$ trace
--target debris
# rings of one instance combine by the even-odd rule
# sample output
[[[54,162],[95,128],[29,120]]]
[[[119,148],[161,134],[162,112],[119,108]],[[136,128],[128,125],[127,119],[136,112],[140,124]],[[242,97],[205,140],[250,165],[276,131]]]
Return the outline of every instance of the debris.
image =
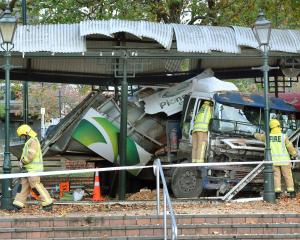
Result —
[[[83,198],[84,194],[84,190],[80,189],[76,189],[75,191],[74,189],[73,196],[73,200],[76,201],[81,201]]]

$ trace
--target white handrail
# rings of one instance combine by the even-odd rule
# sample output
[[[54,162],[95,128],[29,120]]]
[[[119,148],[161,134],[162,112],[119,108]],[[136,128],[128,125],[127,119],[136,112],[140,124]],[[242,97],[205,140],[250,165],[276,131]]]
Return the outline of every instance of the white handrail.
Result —
[[[166,240],[167,238],[167,206],[168,206],[170,214],[172,230],[172,235],[171,239],[173,240],[177,239],[177,226],[175,216],[169,194],[168,190],[163,171],[160,159],[156,159],[154,162],[153,168],[156,175],[157,185],[156,183],[157,189],[157,214],[159,214],[160,203],[159,194],[160,185],[159,180],[159,175],[161,178],[163,187],[164,203],[163,219],[164,233],[164,239]]]

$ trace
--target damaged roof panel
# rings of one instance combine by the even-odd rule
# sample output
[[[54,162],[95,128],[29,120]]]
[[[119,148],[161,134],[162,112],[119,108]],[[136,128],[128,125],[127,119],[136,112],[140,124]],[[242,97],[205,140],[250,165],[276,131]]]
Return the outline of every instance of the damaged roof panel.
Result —
[[[210,48],[209,44],[210,40],[210,37],[204,26],[190,25],[176,24],[172,24],[173,28],[174,28],[177,46],[177,51],[182,52],[193,52],[208,53],[210,52]]]
[[[209,26],[176,24],[166,24],[141,21],[115,20],[101,20],[97,21],[84,21],[78,24],[55,24],[18,26],[14,41],[14,51],[23,53],[32,52],[74,53],[86,52],[86,42],[91,39],[85,39],[88,35],[101,35],[106,37],[108,41],[115,42],[116,40],[114,37],[115,33],[124,32],[130,34],[127,37],[133,36],[141,40],[136,41],[131,39],[127,42],[139,42],[148,44],[148,49],[162,49],[156,44],[158,43],[166,49],[171,49],[179,52],[202,53],[210,53],[214,51],[237,54],[241,52],[241,46],[253,48],[257,48],[257,43],[251,28],[239,27],[227,27]],[[289,30],[273,29],[270,44],[270,51],[277,51],[289,53],[295,53],[300,52],[300,31],[296,30]],[[96,36],[94,40],[102,40],[100,36]],[[137,49],[134,45],[132,49]],[[146,41],[142,38],[147,38]],[[153,42],[149,41],[151,38]]]
[[[239,46],[244,46],[254,48],[258,48],[258,43],[255,37],[251,28],[242,27],[236,26],[232,26],[232,27],[234,30],[236,42]]]
[[[206,30],[209,35],[209,42],[208,40],[209,47],[211,51],[217,51],[231,53],[239,53],[242,51],[241,50],[237,44],[235,37],[234,31],[231,27],[227,27],[206,26],[205,25]]]
[[[152,39],[156,41],[164,47],[169,50],[172,43],[173,35],[173,30],[171,25],[167,24],[155,23],[143,21],[114,20],[102,21],[84,21],[80,23],[80,35],[85,36],[95,34],[101,34],[112,38],[114,34],[120,32],[124,32],[129,33],[139,38],[143,38],[144,37]]]

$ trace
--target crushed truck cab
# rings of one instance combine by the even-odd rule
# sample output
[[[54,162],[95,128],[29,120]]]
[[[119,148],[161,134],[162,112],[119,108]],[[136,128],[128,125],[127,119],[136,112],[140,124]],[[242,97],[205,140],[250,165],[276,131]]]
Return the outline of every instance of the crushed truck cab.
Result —
[[[183,107],[181,126],[182,130],[182,136],[177,154],[173,161],[182,162],[191,162],[192,138],[192,132],[194,119],[202,102],[208,100],[213,102],[213,117],[209,123],[208,142],[205,158],[205,162],[236,162],[259,161],[263,160],[264,152],[264,143],[254,139],[253,134],[256,132],[263,132],[264,128],[263,116],[264,106],[264,98],[256,94],[244,94],[234,90],[228,91],[214,91],[208,92],[207,88],[205,92],[199,91],[194,91],[190,94],[186,96]],[[196,169],[188,168],[175,169],[172,173],[170,181],[173,193],[177,197],[191,198],[200,196],[204,190],[215,190],[217,196],[226,194],[236,185],[247,181],[246,177],[251,178],[251,182],[247,187],[254,191],[262,191],[263,181],[261,174],[263,166],[249,175],[255,166],[246,165],[238,166],[229,166],[200,167]],[[298,111],[293,106],[280,99],[273,97],[269,99],[271,112],[271,118],[281,119],[284,127],[283,131],[289,135],[297,129],[297,123],[292,116]]]

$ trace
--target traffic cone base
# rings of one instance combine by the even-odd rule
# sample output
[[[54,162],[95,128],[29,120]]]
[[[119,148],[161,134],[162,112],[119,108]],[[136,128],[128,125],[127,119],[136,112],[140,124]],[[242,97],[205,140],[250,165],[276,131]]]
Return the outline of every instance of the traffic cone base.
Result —
[[[94,188],[92,201],[102,201],[106,200],[101,196],[100,179],[99,174],[97,171],[95,175]]]

